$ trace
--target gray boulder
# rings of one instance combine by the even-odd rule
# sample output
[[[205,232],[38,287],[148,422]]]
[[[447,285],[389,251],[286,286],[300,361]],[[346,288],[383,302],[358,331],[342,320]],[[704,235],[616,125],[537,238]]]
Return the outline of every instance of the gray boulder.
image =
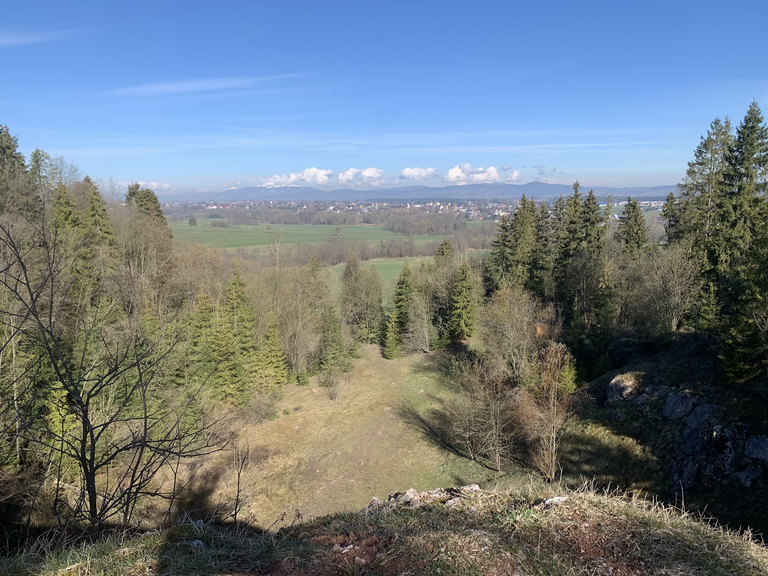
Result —
[[[745,452],[747,456],[765,461],[768,461],[768,437],[764,436],[752,436],[747,439]]]
[[[745,487],[750,488],[754,480],[758,478],[762,473],[762,469],[759,465],[753,464],[746,469],[742,471],[735,473],[737,477]]]
[[[617,401],[623,400],[635,394],[639,388],[639,380],[635,374],[631,373],[616,375],[608,385],[608,392],[607,405]]]
[[[668,418],[674,420],[678,420],[688,415],[693,410],[693,397],[689,394],[685,392],[680,392],[678,393],[672,394],[668,397],[663,410],[663,414]]]
[[[718,407],[706,404],[702,404],[694,409],[688,417],[686,421],[687,425],[695,429],[697,429],[709,423],[711,419],[718,411]]]

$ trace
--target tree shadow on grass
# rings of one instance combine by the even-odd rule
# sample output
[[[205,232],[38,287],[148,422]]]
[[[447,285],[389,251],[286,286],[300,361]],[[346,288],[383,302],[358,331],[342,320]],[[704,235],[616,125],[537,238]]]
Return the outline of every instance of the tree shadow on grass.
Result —
[[[451,432],[451,414],[445,409],[431,409],[424,416],[409,405],[401,404],[397,409],[398,416],[409,426],[418,431],[433,445],[461,458],[471,459],[467,451],[453,440]],[[481,460],[473,460],[479,465],[489,470],[496,470]]]

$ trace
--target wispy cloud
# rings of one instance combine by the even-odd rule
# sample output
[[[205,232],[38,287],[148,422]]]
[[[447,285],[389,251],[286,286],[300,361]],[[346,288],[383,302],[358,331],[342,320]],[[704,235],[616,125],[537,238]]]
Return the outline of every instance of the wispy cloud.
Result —
[[[54,41],[70,35],[78,31],[77,29],[69,29],[64,30],[45,32],[15,33],[0,31],[0,46],[27,45]]]
[[[157,82],[117,89],[108,93],[115,95],[131,95],[142,96],[185,94],[216,93],[251,89],[260,84],[271,81],[300,77],[306,74],[293,73],[259,77],[243,77],[213,78],[175,81]],[[272,93],[281,89],[271,88],[265,88],[257,92]]]

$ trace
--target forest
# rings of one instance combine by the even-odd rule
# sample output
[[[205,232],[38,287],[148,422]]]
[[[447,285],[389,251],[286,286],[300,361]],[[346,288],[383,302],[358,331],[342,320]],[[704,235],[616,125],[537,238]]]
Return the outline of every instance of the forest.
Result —
[[[0,518],[14,545],[57,526],[92,534],[106,527],[163,526],[184,515],[188,462],[235,449],[241,424],[269,421],[285,386],[318,383],[332,401],[343,389],[361,348],[376,346],[386,361],[439,351],[448,359],[447,376],[455,392],[444,413],[443,440],[464,457],[499,473],[517,462],[548,483],[562,475],[564,435],[573,418],[573,399],[593,381],[639,357],[674,348],[685,338],[695,337],[717,360],[713,381],[724,397],[764,394],[768,371],[768,128],[756,101],[735,128],[728,119],[714,119],[695,150],[676,194],[670,194],[663,209],[666,237],[653,244],[637,200],[629,198],[618,220],[610,220],[610,208],[575,181],[572,194],[548,205],[523,197],[512,215],[499,219],[490,246],[465,241],[464,223],[451,216],[391,215],[380,223],[394,232],[453,235],[431,247],[429,261],[404,265],[390,295],[362,246],[306,247],[298,258],[277,241],[258,257],[176,242],[154,191],[133,183],[118,197],[105,195],[95,181],[38,149],[25,159],[8,127],[0,129]],[[342,260],[346,263],[339,283],[328,266]],[[238,518],[238,488],[226,520]],[[308,216],[306,223],[345,223]]]

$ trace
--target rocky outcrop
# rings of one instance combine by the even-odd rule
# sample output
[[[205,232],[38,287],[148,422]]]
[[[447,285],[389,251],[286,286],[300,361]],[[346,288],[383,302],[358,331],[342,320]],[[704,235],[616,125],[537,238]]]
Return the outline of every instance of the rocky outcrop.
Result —
[[[671,465],[671,477],[676,492],[694,487],[698,484],[710,485],[720,480],[728,474],[733,473],[733,467],[739,435],[735,429],[723,426],[696,429],[688,426],[683,434],[681,450]]]
[[[694,400],[692,396],[686,392],[679,392],[669,395],[663,409],[664,416],[673,420],[679,420],[686,416],[693,410]]]
[[[364,509],[364,512],[369,513],[405,507],[416,509],[426,505],[443,505],[450,508],[461,504],[464,498],[468,495],[482,491],[476,483],[458,488],[446,488],[423,492],[419,492],[414,489],[410,489],[405,492],[397,492],[389,496],[386,502],[374,497]]]
[[[627,373],[618,375],[612,379],[608,386],[607,397],[607,404],[626,399],[636,394],[640,387],[640,380],[637,374],[633,373]]]
[[[704,403],[703,405],[697,406],[691,413],[686,420],[686,425],[692,428],[698,429],[709,423],[719,410],[718,407]]]
[[[752,436],[747,439],[745,452],[748,457],[766,461],[768,461],[768,437],[764,436]]]

